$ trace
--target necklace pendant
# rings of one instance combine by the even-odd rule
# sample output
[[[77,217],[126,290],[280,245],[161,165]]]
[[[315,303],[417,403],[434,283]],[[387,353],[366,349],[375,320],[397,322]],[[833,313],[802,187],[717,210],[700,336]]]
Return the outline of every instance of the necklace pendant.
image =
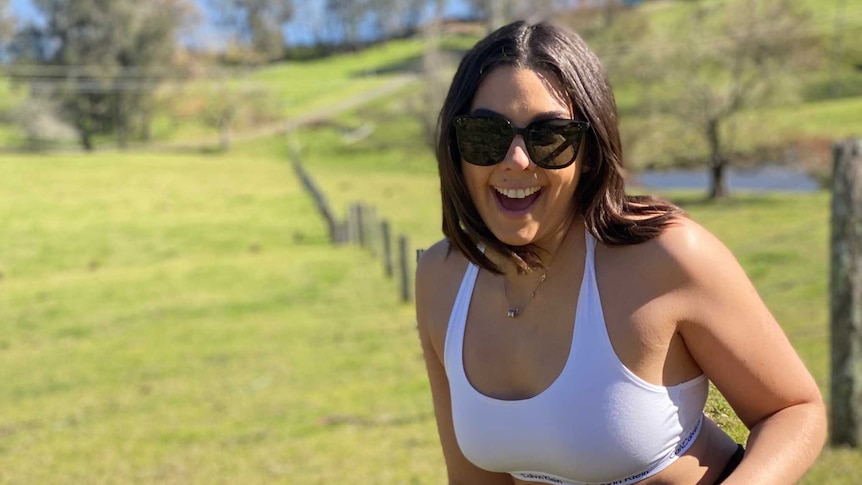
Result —
[[[514,318],[518,316],[521,310],[517,307],[513,307],[515,308],[510,308],[507,312],[507,317],[512,318]]]

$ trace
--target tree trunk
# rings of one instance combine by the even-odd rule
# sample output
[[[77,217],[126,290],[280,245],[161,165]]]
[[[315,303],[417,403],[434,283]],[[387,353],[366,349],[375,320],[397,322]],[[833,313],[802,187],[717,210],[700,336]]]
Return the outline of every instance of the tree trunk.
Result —
[[[146,142],[151,141],[152,137],[152,131],[151,127],[152,123],[152,114],[149,106],[142,111],[140,131],[140,135],[142,140]]]
[[[504,8],[508,2],[504,2],[499,0],[485,0],[487,18],[486,19],[486,29],[489,34],[506,23]]]
[[[725,169],[727,165],[727,161],[719,159],[720,160],[713,160],[710,167],[711,177],[711,185],[709,195],[710,199],[719,199],[727,196],[728,192],[726,180],[726,174]]]
[[[710,150],[710,166],[711,184],[709,194],[710,199],[722,198],[728,195],[728,191],[726,179],[726,173],[725,169],[728,164],[726,159],[722,156],[721,151],[719,125],[719,120],[713,119],[708,122],[707,127],[706,135]]]
[[[125,112],[125,107],[120,102],[119,109],[119,115],[117,120],[117,137],[118,147],[120,150],[124,150],[128,148],[129,129],[128,122],[129,121]]]
[[[219,123],[220,143],[220,149],[223,151],[229,151],[231,143],[231,138],[230,121],[225,117],[221,118]]]
[[[79,128],[79,139],[83,148],[87,151],[93,151],[94,147],[92,139],[92,134],[85,128]]]
[[[834,445],[862,446],[862,139],[833,145],[833,190],[831,228],[830,314],[831,338],[831,420],[830,441]]]
[[[113,123],[117,132],[117,145],[120,150],[125,150],[128,146],[128,113],[126,100],[123,93],[118,93],[114,101],[115,110]]]
[[[435,137],[437,117],[445,99],[447,83],[441,78],[441,72],[442,59],[440,43],[442,36],[442,24],[445,6],[445,0],[434,0],[433,5],[433,16],[424,28],[425,42],[425,47],[423,55],[424,100],[420,115],[425,143],[432,149],[435,145]]]

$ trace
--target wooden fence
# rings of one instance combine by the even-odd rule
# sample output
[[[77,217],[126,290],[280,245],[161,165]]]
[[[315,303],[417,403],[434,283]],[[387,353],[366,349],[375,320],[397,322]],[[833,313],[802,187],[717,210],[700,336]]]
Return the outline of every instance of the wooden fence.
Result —
[[[392,226],[389,221],[380,217],[374,206],[361,202],[355,202],[348,205],[345,219],[339,219],[333,211],[324,193],[305,170],[297,154],[293,152],[292,157],[293,168],[304,187],[312,196],[318,210],[327,223],[331,244],[336,245],[353,244],[364,248],[381,260],[384,274],[388,277],[398,279],[398,290],[401,301],[408,302],[413,300],[412,285],[412,275],[409,237],[404,234],[399,234],[394,239]],[[415,255],[418,259],[419,250]]]

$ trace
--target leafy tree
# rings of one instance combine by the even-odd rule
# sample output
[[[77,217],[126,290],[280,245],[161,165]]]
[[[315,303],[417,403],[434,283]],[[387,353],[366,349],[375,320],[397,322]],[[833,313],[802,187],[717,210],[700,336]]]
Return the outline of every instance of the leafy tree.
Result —
[[[163,77],[170,74],[180,29],[193,13],[195,8],[186,0],[152,0],[145,2],[130,0],[33,0],[45,20],[44,24],[27,26],[17,38],[18,58],[41,63],[51,75],[61,74],[59,78],[32,84],[34,95],[47,95],[57,102],[63,115],[76,129],[81,144],[87,151],[94,148],[94,136],[98,134],[118,133],[121,146],[125,144],[133,116],[147,112],[153,90]]]
[[[290,20],[294,13],[294,3],[290,0],[208,0],[210,6],[218,12],[219,23],[235,32],[240,43],[248,48],[262,60],[267,61],[279,59],[283,56],[286,48],[286,40],[283,33],[283,25]]]
[[[710,198],[727,196],[726,170],[733,156],[733,149],[728,136],[743,110],[770,105],[798,88],[791,82],[808,62],[811,47],[816,45],[810,26],[810,19],[795,0],[760,0],[756,2],[741,0],[692,2],[689,13],[663,37],[658,35],[629,49],[640,64],[637,82],[649,85],[649,95],[641,96],[641,107],[647,110],[656,110],[679,121],[678,126],[683,133],[664,133],[675,138],[678,147],[687,130],[697,135],[705,147],[711,179]],[[663,132],[664,127],[654,125],[652,131]]]

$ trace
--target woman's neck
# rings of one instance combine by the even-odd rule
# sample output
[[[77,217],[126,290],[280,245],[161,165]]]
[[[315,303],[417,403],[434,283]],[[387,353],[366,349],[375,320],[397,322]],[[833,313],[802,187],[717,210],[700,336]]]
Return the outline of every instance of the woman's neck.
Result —
[[[554,231],[549,237],[539,242],[531,244],[532,247],[541,260],[542,266],[541,270],[547,270],[555,259],[559,251],[563,250],[568,235],[571,231],[573,227],[581,227],[583,219],[580,215],[574,215],[563,222],[558,230]],[[496,264],[505,275],[516,276],[523,273],[511,259],[501,253],[487,254],[494,264]],[[532,273],[531,270],[526,273]]]

